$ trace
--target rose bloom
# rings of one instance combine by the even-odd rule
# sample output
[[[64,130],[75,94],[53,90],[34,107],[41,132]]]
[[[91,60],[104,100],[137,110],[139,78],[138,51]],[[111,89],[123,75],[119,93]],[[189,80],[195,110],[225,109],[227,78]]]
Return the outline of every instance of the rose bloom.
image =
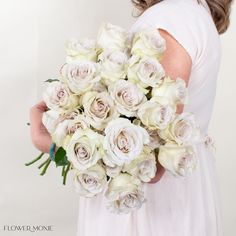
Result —
[[[150,137],[150,143],[148,144],[148,148],[149,147],[153,150],[165,144],[165,140],[161,138],[158,131],[160,130],[156,129],[150,129],[146,128],[147,131]]]
[[[59,116],[60,118],[60,112],[59,112],[55,110],[49,110],[45,112],[44,111],[42,118],[42,122],[43,124],[46,128],[49,133],[52,134],[55,130],[58,124]]]
[[[131,211],[139,209],[145,201],[144,194],[142,190],[142,186],[140,180],[126,173],[121,173],[109,182],[107,191],[105,193],[106,198],[109,200],[108,207],[108,209],[112,212],[119,214],[125,214],[131,212]]]
[[[147,87],[155,87],[163,82],[163,77],[164,79],[165,73],[164,69],[162,66],[156,58],[144,57],[143,58],[136,56],[132,56],[129,61],[128,72],[128,80],[129,80],[135,83],[142,88],[145,93],[147,93],[148,92]]]
[[[142,122],[147,128],[151,130],[160,129],[165,129],[169,124],[172,120],[175,113],[175,109],[169,104],[167,99],[153,97],[155,98],[152,98],[141,106],[138,111],[138,116]]]
[[[176,80],[174,80],[169,77],[165,77],[162,84],[152,89],[152,96],[155,97],[165,97],[169,99],[170,103],[174,105],[181,104],[186,104],[187,100],[187,91],[186,82],[182,79],[178,77]]]
[[[147,132],[143,127],[137,126],[133,124],[127,119],[122,118],[118,118],[110,122],[109,122],[105,130],[105,136],[103,144],[104,149],[106,153],[103,158],[103,161],[109,166],[113,167],[116,165],[121,166],[126,163],[130,163],[133,160],[139,156],[143,149],[144,145],[149,143],[149,136]]]
[[[105,171],[103,167],[97,164],[96,164],[85,170],[81,171],[76,170],[74,174],[74,184],[76,191],[80,196],[89,197],[93,197],[100,193],[106,188],[107,184],[106,175]]]
[[[100,54],[98,59],[101,66],[101,73],[102,81],[107,85],[108,85],[115,82],[120,79],[124,79],[126,77],[127,71],[127,67],[128,57],[126,53],[121,51],[120,51],[107,50]]]
[[[46,89],[43,94],[43,99],[49,109],[60,111],[67,110],[71,110],[78,106],[79,101],[78,97],[74,94],[73,95],[67,86],[67,85],[61,82],[57,81],[52,81],[54,82],[50,82],[47,86]]]
[[[159,134],[158,129],[150,129],[144,125],[142,123],[140,119],[134,119],[133,122],[133,124],[143,127],[148,132],[150,141],[148,144],[148,149],[149,147],[152,151],[153,150],[159,147],[160,146],[165,144],[165,140],[161,138]]]
[[[191,143],[197,141],[200,137],[200,129],[197,124],[194,115],[191,113],[187,113],[185,112],[180,114],[176,114],[174,119],[169,125],[166,129],[162,130],[159,131],[159,135],[164,139],[167,141],[171,142],[171,141],[175,142],[180,145],[185,144]]]
[[[160,60],[163,54],[166,49],[166,43],[165,39],[161,36],[158,30],[154,29],[143,29],[145,30],[141,30],[134,34],[133,43],[131,51],[132,54],[142,56],[147,56],[154,57]]]
[[[196,149],[195,147],[190,145],[182,146],[172,143],[166,143],[165,145],[161,146],[160,146],[159,150],[158,159],[161,165],[166,169],[176,176],[186,176],[190,174],[196,169],[197,165],[197,156]]]
[[[102,158],[103,150],[102,151],[102,146],[103,136],[89,129],[84,130],[78,129],[72,136],[66,147],[66,151],[68,158],[68,159],[73,165],[73,167],[79,170],[84,170],[88,168],[97,163],[98,160]]]
[[[149,182],[153,177],[154,179],[157,170],[156,165],[156,159],[155,154],[149,147],[145,146],[141,154],[135,159],[130,163],[125,165],[124,166],[122,170],[124,172],[126,172],[130,174],[144,182]]]
[[[97,63],[90,61],[80,60],[76,60],[70,63],[66,63],[61,69],[62,80],[66,83],[72,92],[79,95],[89,90],[93,87],[94,83],[98,82],[100,79],[99,73],[100,73],[99,65]]]
[[[136,116],[137,115],[137,111],[142,104],[147,101],[146,97],[140,89],[133,83],[129,81],[125,80],[119,80],[108,88],[110,94],[116,105],[117,110],[123,115],[127,116],[128,117]]]
[[[100,93],[93,91],[95,92],[88,92],[84,94],[82,98],[82,102],[84,109],[84,113],[88,121],[95,129],[102,130],[106,127],[107,123],[111,120],[119,117],[119,113],[117,111],[112,99],[111,99],[110,95],[106,92],[100,92]]]
[[[83,59],[87,60],[96,61],[97,59],[97,54],[96,41],[94,40],[88,39],[86,38],[82,40],[78,40],[74,38],[71,38],[66,44],[67,61],[68,63],[74,61],[74,60]]]
[[[66,118],[58,124],[54,132],[51,134],[53,142],[55,142],[58,147],[63,146],[61,147],[65,147],[66,145],[66,141],[69,141],[69,138],[79,129],[84,130],[90,127],[90,126],[86,119],[84,115],[80,114],[73,118],[74,119]]]
[[[129,40],[128,33],[128,32],[122,28],[118,26],[113,25],[109,23],[105,23],[107,24],[103,24],[99,30],[97,38],[97,43],[100,50],[101,51],[107,50],[108,49],[115,50],[126,51],[129,45],[128,38]]]

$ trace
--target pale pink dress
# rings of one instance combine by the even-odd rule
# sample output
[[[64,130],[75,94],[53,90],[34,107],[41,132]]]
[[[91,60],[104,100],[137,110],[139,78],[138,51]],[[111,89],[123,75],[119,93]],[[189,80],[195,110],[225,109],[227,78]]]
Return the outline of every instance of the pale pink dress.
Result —
[[[117,215],[110,213],[106,208],[106,201],[102,195],[89,199],[78,197],[79,203],[77,236],[217,236],[222,235],[221,218],[221,207],[220,194],[216,169],[216,158],[212,146],[201,142],[197,147],[198,152],[199,164],[197,169],[192,175],[187,178],[176,178],[167,171],[162,178],[157,184],[146,184],[144,187],[147,202],[143,204],[141,209],[125,215]],[[207,134],[209,121],[211,117],[214,101],[219,67],[221,55],[221,48],[220,39],[212,19],[208,7],[204,1],[199,5],[196,0],[165,0],[149,8],[136,22],[131,29],[131,33],[146,26],[165,29],[184,47],[191,57],[192,61],[192,69],[189,84],[189,103],[185,107],[185,111],[190,111],[194,113],[201,128],[203,134]]]

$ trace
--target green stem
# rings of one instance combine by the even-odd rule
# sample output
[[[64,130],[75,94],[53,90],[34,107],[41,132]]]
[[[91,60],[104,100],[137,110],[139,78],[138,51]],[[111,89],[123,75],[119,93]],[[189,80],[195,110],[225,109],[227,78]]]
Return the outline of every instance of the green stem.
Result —
[[[42,176],[45,174],[51,162],[50,158],[49,157],[46,163],[44,168],[40,174]]]
[[[69,163],[67,166],[66,170],[64,171],[63,180],[63,185],[67,184],[66,183],[67,174],[68,174],[71,164]]]
[[[45,153],[42,152],[38,157],[27,163],[25,163],[25,166],[28,166],[36,162],[42,158],[42,157]]]
[[[50,158],[46,158],[48,159],[42,163],[38,166],[38,169],[40,169],[45,165],[46,165],[48,161]]]
[[[63,166],[62,169],[62,176],[64,176],[65,170],[65,166]]]
[[[47,158],[45,161],[38,166],[38,169],[40,169],[45,165],[46,165],[48,161],[50,158]]]

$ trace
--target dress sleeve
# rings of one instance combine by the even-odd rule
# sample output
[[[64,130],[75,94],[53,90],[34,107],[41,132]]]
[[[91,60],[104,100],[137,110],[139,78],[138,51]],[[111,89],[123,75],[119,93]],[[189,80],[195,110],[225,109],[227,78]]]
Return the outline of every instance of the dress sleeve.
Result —
[[[192,60],[193,65],[197,57],[198,45],[196,27],[196,22],[191,15],[191,11],[188,11],[188,9],[183,9],[178,5],[168,0],[164,0],[145,11],[141,17],[141,25],[140,23],[141,28],[146,27],[150,27],[158,29],[162,29],[168,32],[186,51],[189,55]]]

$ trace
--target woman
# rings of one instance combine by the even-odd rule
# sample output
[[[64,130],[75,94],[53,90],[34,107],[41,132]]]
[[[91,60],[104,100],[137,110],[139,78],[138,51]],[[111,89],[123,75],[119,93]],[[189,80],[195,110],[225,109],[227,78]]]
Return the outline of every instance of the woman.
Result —
[[[215,169],[215,160],[210,139],[207,139],[208,126],[212,111],[216,89],[217,79],[221,56],[221,48],[219,35],[225,32],[229,25],[229,19],[231,0],[208,0],[199,2],[195,0],[133,0],[134,5],[143,12],[131,29],[132,33],[146,26],[155,27],[166,41],[167,48],[161,62],[167,74],[173,78],[180,77],[187,82],[189,93],[188,104],[177,109],[179,113],[186,111],[194,113],[202,131],[206,136],[205,140],[197,146],[198,152],[199,165],[196,171],[186,179],[174,177],[158,163],[156,176],[150,182],[145,185],[145,194],[148,200],[139,210],[125,215],[114,215],[107,210],[104,198],[100,195],[91,199],[79,197],[78,231],[77,236],[179,236],[215,236],[222,235],[221,220],[221,213],[218,188],[217,175]],[[43,101],[31,108],[30,116],[32,141],[39,150],[48,153],[52,141],[42,122],[42,114],[47,108]]]

